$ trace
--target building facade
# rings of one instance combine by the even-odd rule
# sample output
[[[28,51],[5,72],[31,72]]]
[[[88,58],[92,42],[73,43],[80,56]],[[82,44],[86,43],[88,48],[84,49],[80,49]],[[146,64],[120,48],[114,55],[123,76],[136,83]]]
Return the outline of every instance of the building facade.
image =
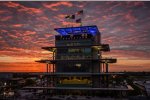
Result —
[[[97,26],[94,25],[92,26],[69,27],[65,28],[58,28],[54,29],[60,34],[55,36],[55,46],[49,47],[43,47],[41,48],[52,52],[53,52],[53,56],[50,58],[37,61],[38,62],[42,63],[46,63],[47,70],[45,74],[47,81],[47,85],[46,87],[42,87],[34,88],[39,89],[45,89],[50,90],[51,93],[59,94],[57,93],[66,94],[85,94],[89,92],[95,93],[93,92],[110,91],[126,91],[129,89],[127,88],[117,88],[110,86],[109,79],[114,75],[120,75],[123,73],[109,73],[108,66],[111,63],[116,63],[117,60],[114,58],[103,58],[102,56],[102,52],[105,52],[110,51],[109,45],[107,44],[102,44],[101,41],[101,34],[98,29]]]

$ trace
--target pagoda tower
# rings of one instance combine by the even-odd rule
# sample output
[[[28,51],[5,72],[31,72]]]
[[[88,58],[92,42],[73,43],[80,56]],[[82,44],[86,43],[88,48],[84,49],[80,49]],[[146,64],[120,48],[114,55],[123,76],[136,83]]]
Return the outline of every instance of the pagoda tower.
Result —
[[[117,60],[114,58],[103,58],[102,56],[102,52],[106,52],[110,51],[109,45],[107,44],[102,44],[101,41],[101,34],[98,29],[97,26],[94,25],[90,26],[70,27],[62,28],[58,28],[54,29],[60,34],[55,36],[55,46],[49,47],[42,47],[42,49],[47,50],[54,53],[52,58],[37,61],[35,62],[46,63],[46,69],[47,69],[45,74],[47,78],[47,83],[48,81],[47,88],[52,92],[50,93],[54,93],[59,94],[57,93],[66,94],[72,94],[76,93],[81,94],[85,94],[92,91],[92,93],[99,91],[115,90],[119,90],[120,89],[113,88],[109,88],[109,76],[116,74],[122,74],[120,73],[109,73],[108,67],[109,68],[109,63],[116,63]],[[128,89],[123,89],[126,90]],[[57,92],[60,91],[62,92]]]

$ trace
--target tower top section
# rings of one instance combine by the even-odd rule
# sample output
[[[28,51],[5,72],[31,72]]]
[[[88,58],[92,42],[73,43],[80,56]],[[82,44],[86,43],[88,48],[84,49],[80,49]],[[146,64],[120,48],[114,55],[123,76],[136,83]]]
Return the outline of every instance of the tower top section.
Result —
[[[92,34],[94,37],[95,35],[100,33],[96,25],[92,25],[90,26],[86,26],[72,27],[61,28],[57,28],[53,29],[55,30],[61,35],[69,35],[74,34],[72,35],[79,34]]]

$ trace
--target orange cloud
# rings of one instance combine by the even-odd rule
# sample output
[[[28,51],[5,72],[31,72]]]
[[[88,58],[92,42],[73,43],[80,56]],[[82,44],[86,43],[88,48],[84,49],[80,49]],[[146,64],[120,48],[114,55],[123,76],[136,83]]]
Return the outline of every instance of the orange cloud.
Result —
[[[144,70],[146,71],[150,71],[149,64],[150,66],[150,60],[118,60],[116,64],[110,64],[109,70],[112,72],[116,71],[114,72],[118,71],[117,72],[121,71],[125,71],[138,72],[138,71],[141,72]]]
[[[25,36],[29,35],[33,35],[37,33],[34,31],[26,31],[23,33]]]
[[[65,18],[66,14],[61,14],[57,15],[57,17],[61,18]]]
[[[34,61],[32,60],[36,58],[39,59],[45,56],[46,55],[42,53],[42,50],[40,46],[39,48],[35,50],[35,47],[33,47],[29,49],[16,47],[11,47],[13,48],[6,46],[4,48],[3,47],[1,51],[0,49],[0,57],[1,59],[6,58],[8,58],[12,60],[3,59],[7,61],[5,62],[11,61],[9,62],[13,61],[12,62],[16,61],[17,62],[17,60],[15,60],[15,59],[26,58],[24,61],[25,62],[30,61]],[[18,60],[19,62],[24,60]],[[4,43],[5,42],[1,42],[0,40],[0,43]],[[16,58],[14,59],[13,59],[14,56]],[[35,44],[38,45],[40,44]]]
[[[40,9],[36,8],[31,8],[23,6],[22,7],[22,8],[17,10],[20,12],[25,12],[32,15],[33,14],[42,14],[44,12]]]
[[[18,28],[24,26],[24,24],[15,24],[11,26]]]
[[[0,67],[1,65],[0,70],[0,72],[46,72],[46,69],[45,64],[38,63],[34,62],[23,62],[25,63],[21,62],[8,62],[10,63],[6,62],[0,62]]]
[[[71,22],[62,22],[62,25],[66,26],[70,26],[68,27],[73,26],[76,27],[74,26],[79,26],[79,23]]]
[[[108,57],[106,56],[110,57],[108,56],[112,57],[116,57],[118,59],[126,59],[124,60],[128,59],[126,60],[130,59],[129,60],[135,59],[133,60],[140,60],[141,59],[142,60],[149,59],[150,54],[144,51],[131,50],[129,49],[130,50],[125,50],[125,48],[124,48],[121,50],[119,50],[119,46],[117,51],[117,47],[115,50],[111,50],[112,51],[103,53],[103,56]],[[109,48],[111,49],[111,47]]]
[[[110,70],[117,70],[115,71],[124,70],[131,70],[135,71],[144,70],[149,70],[148,66],[150,65],[148,62],[143,60],[149,59],[150,55],[149,50],[149,19],[150,21],[149,14],[149,8],[147,2],[71,2],[58,2],[30,2],[26,3],[16,2],[4,2],[0,3],[0,28],[1,26],[0,33],[0,60],[9,64],[0,63],[0,71],[41,71],[45,71],[39,67],[40,65],[33,63],[35,59],[39,59],[43,57],[49,56],[50,53],[45,54],[46,51],[41,49],[41,47],[48,46],[54,46],[55,41],[54,40],[54,36],[55,34],[53,28],[71,26],[79,26],[79,24],[70,22],[64,22],[65,14],[74,13],[74,11],[83,8],[85,12],[85,16],[82,20],[84,25],[97,25],[101,33],[102,39],[102,43],[106,43],[110,44],[110,49],[111,49],[110,53],[105,52],[103,56],[110,56],[115,57],[119,60],[117,64],[112,64],[112,67],[110,67]],[[129,60],[137,59],[134,61],[129,61]],[[52,12],[57,10],[57,13]],[[137,60],[139,63],[135,64]],[[76,20],[78,16],[77,15]]]

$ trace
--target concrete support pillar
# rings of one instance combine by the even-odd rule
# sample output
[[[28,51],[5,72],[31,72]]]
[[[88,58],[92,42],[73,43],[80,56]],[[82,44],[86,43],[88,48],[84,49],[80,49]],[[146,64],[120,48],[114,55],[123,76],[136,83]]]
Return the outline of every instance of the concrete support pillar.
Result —
[[[51,72],[51,64],[49,64],[49,72]]]
[[[102,63],[103,65],[103,72],[105,72],[105,67],[104,63]]]
[[[46,67],[46,71],[48,74],[49,70],[49,64],[47,62]]]
[[[54,65],[53,63],[53,74],[55,72]]]
[[[108,63],[106,63],[106,73],[108,73]]]
[[[108,83],[109,79],[108,81],[108,75],[106,75],[106,85],[108,88],[109,85],[109,81]],[[106,64],[106,73],[108,73],[108,63],[104,63]]]

